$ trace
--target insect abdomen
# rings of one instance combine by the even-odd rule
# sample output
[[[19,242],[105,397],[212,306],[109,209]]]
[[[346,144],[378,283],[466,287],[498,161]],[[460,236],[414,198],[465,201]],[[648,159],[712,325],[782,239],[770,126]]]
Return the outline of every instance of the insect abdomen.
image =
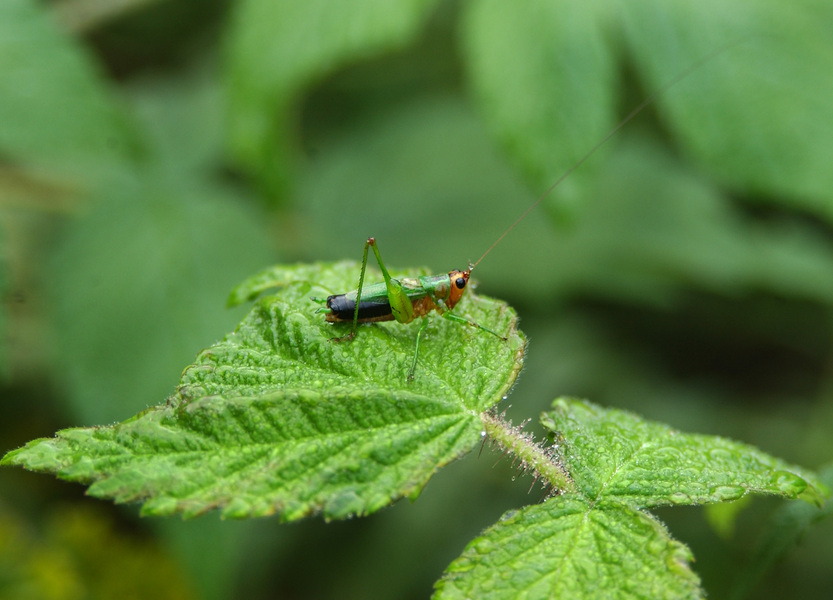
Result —
[[[359,303],[358,318],[358,322],[367,322],[395,320],[389,303],[386,299],[379,301],[371,301],[365,300]],[[327,306],[331,312],[326,315],[326,320],[332,322],[352,321],[354,317],[355,307],[355,301],[349,298],[344,294],[332,295],[327,298]]]

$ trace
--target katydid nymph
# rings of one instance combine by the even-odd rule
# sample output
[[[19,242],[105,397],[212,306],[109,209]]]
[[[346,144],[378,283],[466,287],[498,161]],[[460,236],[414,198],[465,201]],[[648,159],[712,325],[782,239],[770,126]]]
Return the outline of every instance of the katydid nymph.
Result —
[[[508,339],[503,333],[494,331],[469,319],[451,312],[463,296],[473,270],[509,233],[557,187],[632,119],[654,101],[657,97],[725,48],[710,54],[689,67],[643,101],[626,116],[565,172],[518,217],[492,244],[475,263],[470,262],[466,270],[452,270],[446,274],[397,279],[390,276],[381,258],[375,238],[369,237],[365,243],[360,275],[357,289],[347,293],[331,295],[325,299],[311,298],[317,302],[327,305],[318,310],[325,313],[326,321],[333,323],[351,323],[352,327],[346,335],[330,338],[331,342],[350,342],[356,337],[359,324],[383,321],[395,321],[399,323],[408,323],[419,317],[423,319],[416,336],[413,357],[408,374],[408,381],[413,379],[417,363],[421,339],[428,323],[427,316],[432,311],[437,311],[442,317],[461,324],[468,324],[503,341]],[[370,247],[372,249],[384,279],[381,283],[365,284],[365,275]]]
[[[333,342],[351,341],[355,338],[358,324],[363,323],[394,320],[400,323],[408,323],[419,317],[424,318],[416,336],[413,360],[408,375],[408,380],[412,380],[415,372],[421,338],[428,322],[427,315],[432,311],[436,311],[444,317],[452,321],[476,327],[505,341],[506,337],[475,322],[450,312],[462,297],[475,264],[463,271],[455,270],[443,275],[396,279],[390,276],[381,258],[375,239],[371,237],[365,243],[360,277],[357,290],[344,294],[332,295],[326,299],[327,310],[325,317],[328,322],[352,322],[352,329],[346,336],[331,338]],[[385,281],[365,286],[364,282],[369,248],[372,248]],[[316,298],[312,300],[324,302]]]

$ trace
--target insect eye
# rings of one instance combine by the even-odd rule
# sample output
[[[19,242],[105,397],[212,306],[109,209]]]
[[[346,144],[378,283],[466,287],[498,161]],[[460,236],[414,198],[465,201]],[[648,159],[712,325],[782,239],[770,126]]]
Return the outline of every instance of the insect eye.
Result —
[[[466,283],[465,279],[461,277],[456,279],[455,284],[458,289],[462,289],[465,287]]]

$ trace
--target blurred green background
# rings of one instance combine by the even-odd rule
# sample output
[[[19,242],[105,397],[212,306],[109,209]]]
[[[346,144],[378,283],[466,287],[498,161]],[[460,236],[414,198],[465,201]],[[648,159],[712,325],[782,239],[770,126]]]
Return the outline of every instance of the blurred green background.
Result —
[[[809,468],[829,466],[833,452],[833,7],[829,0],[663,1],[341,0],[123,0],[4,0],[0,5],[0,387],[3,411],[0,446],[3,452],[64,427],[115,423],[164,400],[194,355],[232,329],[245,311],[223,308],[230,287],[269,263],[359,258],[365,237],[375,235],[388,265],[447,271],[477,259],[525,208],[642,101],[660,89],[661,95],[565,181],[476,270],[481,292],[506,299],[517,308],[530,341],[525,369],[508,403],[514,422],[536,416],[559,394],[579,395],[693,431],[734,437]],[[484,452],[441,470],[415,503],[404,502],[366,519],[335,523],[221,522],[214,514],[192,521],[138,519],[136,506],[119,507],[84,497],[82,487],[14,469],[0,470],[0,598],[426,598],[443,569],[475,535],[509,509],[539,500],[496,454]],[[754,578],[756,543],[791,506],[757,498],[727,527],[708,526],[721,515],[699,508],[660,511],[673,533],[695,550],[696,568],[712,598],[728,597],[753,581],[750,598],[826,597],[833,586],[833,524],[822,519],[760,582]]]

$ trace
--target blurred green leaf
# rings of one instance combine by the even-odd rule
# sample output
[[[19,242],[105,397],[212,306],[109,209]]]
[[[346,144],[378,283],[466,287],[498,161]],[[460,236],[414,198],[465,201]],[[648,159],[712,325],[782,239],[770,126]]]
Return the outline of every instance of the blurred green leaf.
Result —
[[[332,1],[315,0],[299,3],[292,0],[244,0],[237,5],[228,41],[227,77],[230,106],[229,131],[231,151],[237,162],[270,194],[278,197],[284,193],[293,162],[294,120],[291,110],[303,87],[341,66],[404,46],[412,41],[436,4],[438,0],[411,0],[393,3],[386,0]]]
[[[480,413],[500,401],[515,381],[522,364],[524,338],[515,329],[515,312],[502,303],[468,294],[459,311],[494,330],[508,333],[508,343],[444,319],[435,319],[428,331],[415,381],[406,381],[417,322],[408,326],[392,323],[364,327],[354,342],[337,344],[328,340],[336,328],[328,325],[309,298],[344,291],[359,277],[358,264],[321,265],[312,279],[305,269],[299,281],[260,301],[233,333],[198,356],[194,365],[186,369],[176,393],[168,402],[111,427],[62,430],[55,438],[38,440],[6,455],[2,464],[18,464],[33,470],[52,472],[65,479],[90,483],[89,494],[122,502],[144,500],[143,514],[165,515],[180,512],[190,517],[220,507],[224,516],[240,518],[280,513],[283,519],[294,520],[318,511],[330,519],[372,513],[402,496],[416,496],[436,469],[462,455],[481,439]]]
[[[9,300],[7,287],[8,283],[7,264],[4,256],[0,256],[0,381],[5,380],[9,375],[9,371],[7,359],[8,330],[7,319],[8,304]],[[5,248],[5,238],[1,229],[0,232],[0,248]]]
[[[164,0],[123,0],[119,2],[107,2],[103,3],[96,0],[64,0],[49,7],[59,16],[61,22],[70,30],[76,32],[84,32],[101,27],[112,21],[117,21],[134,12],[140,12],[147,9],[151,5]]]
[[[614,108],[618,100],[614,85],[614,57],[605,39],[602,22],[593,14],[593,3],[554,2],[547,0],[534,0],[523,3],[522,7],[499,0],[478,0],[466,4],[462,29],[467,72],[487,121],[508,152],[542,189],[550,185],[588,151],[594,140],[600,140],[615,124]],[[580,180],[591,176],[592,172],[584,170],[570,177],[560,191],[566,193],[566,188],[581,185]],[[582,107],[574,112],[565,111],[563,107]]]
[[[656,138],[633,126],[619,135],[604,171],[583,187],[590,192],[571,225],[553,233],[541,214],[533,213],[478,266],[477,274],[485,289],[535,308],[554,298],[586,294],[615,301],[666,307],[693,289],[735,298],[764,291],[786,297],[833,305],[833,247],[823,234],[801,222],[755,220],[731,202],[725,193],[668,153]],[[305,227],[288,243],[306,258],[359,256],[364,238],[375,234],[392,265],[425,262],[437,270],[459,267],[476,258],[510,225],[532,196],[499,161],[489,146],[483,129],[464,105],[452,97],[421,98],[362,122],[328,144],[310,161],[297,189]]]
[[[485,129],[468,104],[452,94],[418,95],[390,110],[381,111],[343,127],[341,133],[322,147],[306,164],[296,189],[304,228],[294,236],[294,246],[304,259],[360,257],[365,238],[375,236],[388,263],[395,265],[426,264],[438,272],[465,267],[468,260],[476,260],[521,211],[532,194],[492,147]],[[560,259],[551,249],[551,227],[540,215],[531,215],[516,236],[511,236],[477,268],[477,279],[504,297],[513,292],[533,296],[549,288]]]
[[[66,176],[101,174],[136,157],[141,146],[140,137],[119,105],[115,102],[99,68],[89,54],[56,25],[43,4],[30,0],[4,0],[0,5],[0,101],[0,149],[4,155],[29,167],[43,167],[59,170]]]
[[[681,62],[713,55],[696,76],[685,78],[656,101],[662,118],[686,152],[735,189],[757,193],[774,201],[812,211],[829,220],[833,219],[833,132],[833,39],[828,33],[833,27],[833,4],[820,0],[803,0],[787,3],[776,0],[747,0],[729,3],[718,0],[670,3],[654,0],[628,2],[622,14],[623,34],[647,87],[658,88],[679,72]]]
[[[553,254],[561,259],[551,274],[561,289],[587,291],[605,297],[663,304],[691,287],[726,294],[740,294],[764,290],[780,295],[833,304],[833,247],[827,239],[808,228],[786,222],[765,223],[748,219],[717,190],[682,165],[662,155],[658,145],[635,132],[621,135],[618,153],[612,158],[604,175],[599,177],[592,198],[584,204],[580,222],[553,242]]]
[[[704,514],[705,518],[717,535],[726,540],[731,539],[735,532],[737,518],[749,504],[753,496],[748,495],[739,500],[730,502],[711,504],[705,506]]]
[[[833,75],[833,38],[825,33],[833,26],[831,3],[815,0],[786,3],[775,0],[728,2],[713,1],[672,3],[650,0],[616,3],[525,2],[523,10],[495,0],[468,3],[464,27],[466,68],[491,128],[510,154],[542,189],[551,184],[609,132],[616,121],[613,111],[620,102],[614,83],[614,64],[630,61],[646,95],[661,92],[652,102],[682,150],[732,187],[806,209],[830,219],[833,179],[829,165],[833,156]],[[555,195],[562,205],[590,198],[591,190],[582,188],[602,166],[599,157],[570,177]]]
[[[196,65],[180,76],[173,77],[156,74],[135,78],[126,89],[135,115],[152,147],[152,155],[148,157],[156,164],[176,174],[180,178],[206,175],[223,166],[225,157],[223,122],[224,105],[216,67],[211,63]]]
[[[802,503],[790,503],[778,509],[772,516],[765,532],[753,545],[753,552],[750,560],[734,579],[735,584],[730,597],[738,600],[749,597],[750,593],[760,581],[766,572],[795,547],[812,526],[825,519],[830,519],[833,515],[833,503],[829,498],[823,507],[808,506]],[[833,465],[828,465],[820,471],[820,478],[828,487],[833,487]]]
[[[57,346],[55,356],[56,370],[69,392],[69,401],[83,424],[117,421],[167,396],[181,369],[197,349],[222,335],[240,317],[223,310],[222,302],[229,287],[247,270],[256,269],[269,260],[268,244],[258,221],[258,215],[240,204],[224,187],[200,182],[183,183],[162,171],[153,171],[143,180],[137,181],[135,189],[107,190],[114,195],[95,202],[88,212],[67,224],[65,235],[50,267],[50,296]]]

